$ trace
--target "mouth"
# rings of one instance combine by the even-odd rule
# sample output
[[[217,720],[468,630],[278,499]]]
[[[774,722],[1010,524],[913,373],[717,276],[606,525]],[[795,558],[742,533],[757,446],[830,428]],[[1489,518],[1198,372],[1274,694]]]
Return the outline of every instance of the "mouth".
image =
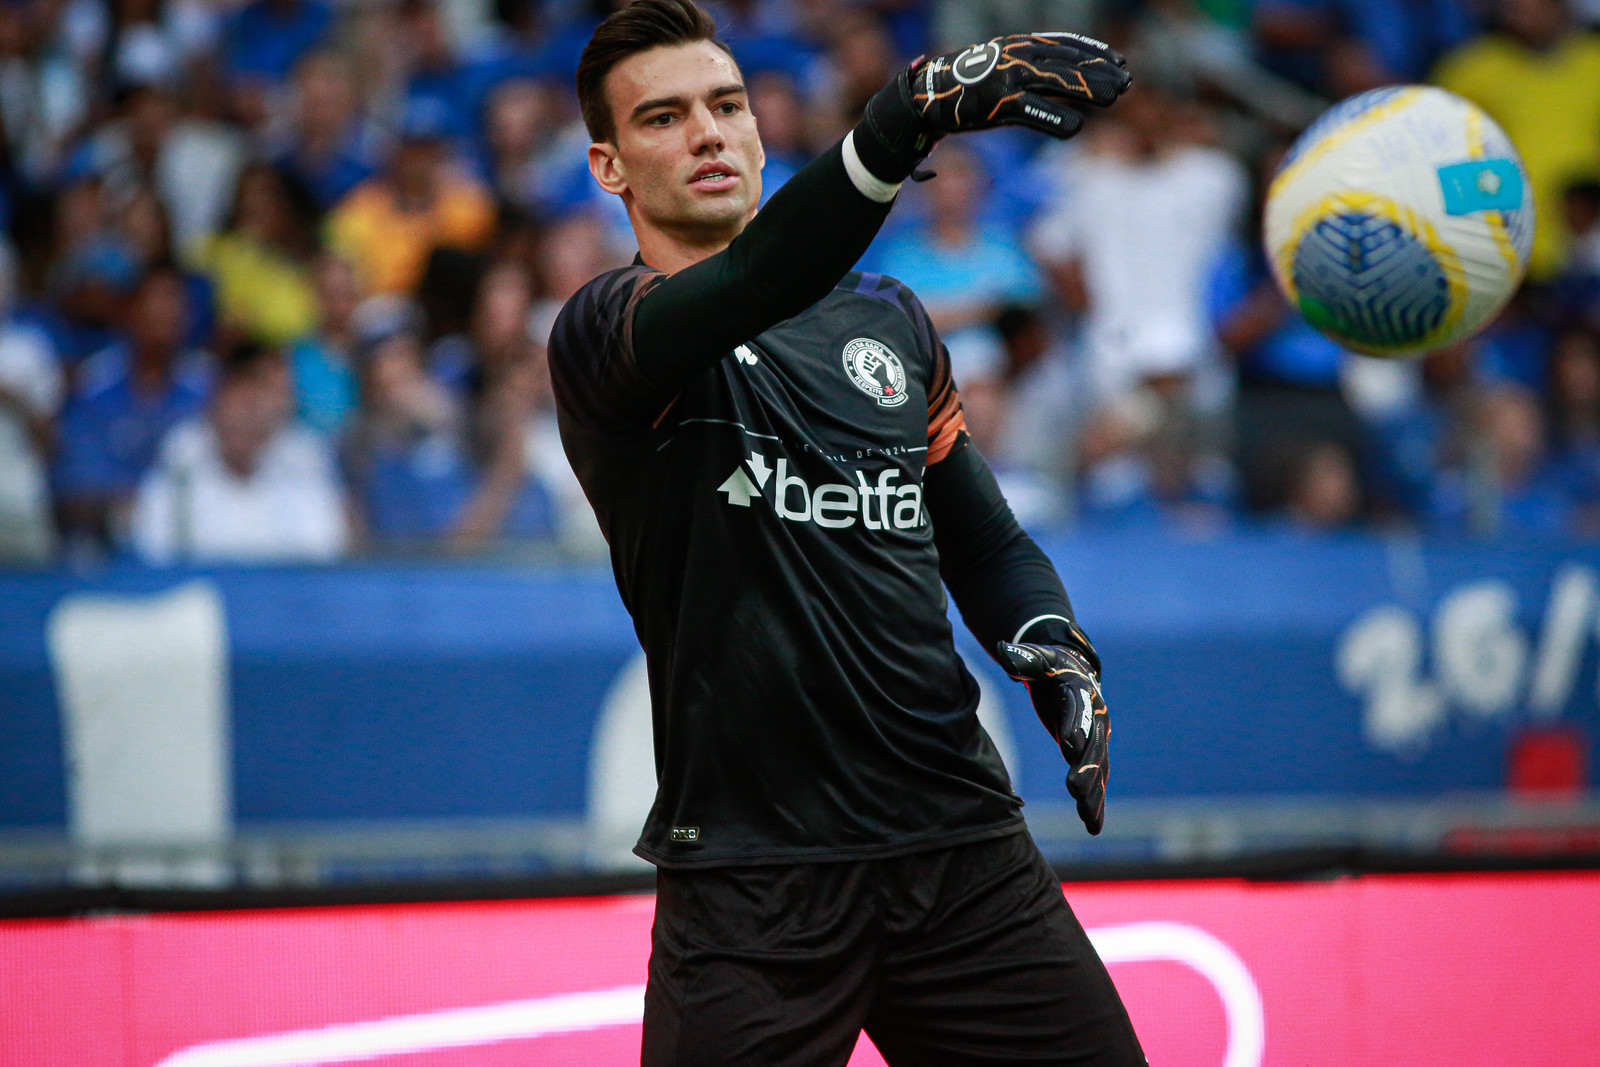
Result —
[[[719,163],[706,163],[697,168],[689,183],[693,187],[708,191],[718,191],[732,188],[739,178],[736,172],[730,165]]]

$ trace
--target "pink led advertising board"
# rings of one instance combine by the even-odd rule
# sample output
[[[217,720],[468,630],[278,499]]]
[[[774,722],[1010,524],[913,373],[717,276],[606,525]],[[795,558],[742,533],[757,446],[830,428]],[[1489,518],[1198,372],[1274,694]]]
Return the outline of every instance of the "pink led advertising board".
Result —
[[[291,1067],[345,1063],[393,1067],[507,1067],[636,1064],[653,898],[639,896],[15,921],[0,923],[0,1067]],[[1168,1067],[1342,1067],[1360,1063],[1503,1067],[1600,1062],[1600,873],[1363,877],[1312,883],[1185,882],[1067,885],[1067,894],[1119,985],[1152,1064]],[[883,1063],[864,1040],[851,1064]]]

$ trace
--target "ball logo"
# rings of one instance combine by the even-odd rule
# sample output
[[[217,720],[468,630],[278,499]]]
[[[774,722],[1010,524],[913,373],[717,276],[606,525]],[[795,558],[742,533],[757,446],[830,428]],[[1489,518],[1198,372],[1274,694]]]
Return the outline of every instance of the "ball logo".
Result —
[[[843,361],[846,372],[855,385],[885,407],[894,407],[903,404],[907,399],[905,370],[901,361],[887,346],[871,338],[857,338],[846,345],[843,351]]]
[[[952,63],[952,72],[957,81],[965,86],[981,81],[994,69],[1000,56],[1000,48],[995,42],[991,41],[983,44],[975,45],[962,52]]]

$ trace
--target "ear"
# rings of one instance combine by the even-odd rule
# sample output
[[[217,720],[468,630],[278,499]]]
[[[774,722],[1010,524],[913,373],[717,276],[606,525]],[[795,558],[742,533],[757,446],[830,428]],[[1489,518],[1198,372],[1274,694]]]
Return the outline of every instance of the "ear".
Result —
[[[587,161],[591,174],[605,192],[620,196],[624,195],[628,188],[616,147],[609,143],[592,143],[588,150]]]
[[[751,207],[752,215],[757,210],[762,197],[762,173],[766,160],[764,146],[758,136],[757,141],[758,154],[757,159],[757,170],[754,176],[755,188],[754,202]]]

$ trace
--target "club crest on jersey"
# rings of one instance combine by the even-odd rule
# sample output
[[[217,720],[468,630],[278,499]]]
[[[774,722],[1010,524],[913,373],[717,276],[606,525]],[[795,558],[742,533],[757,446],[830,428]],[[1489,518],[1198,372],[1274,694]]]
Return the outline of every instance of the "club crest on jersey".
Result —
[[[900,359],[885,344],[870,338],[857,338],[846,345],[843,350],[844,367],[852,382],[884,407],[894,407],[903,404],[907,398],[905,369]]]

